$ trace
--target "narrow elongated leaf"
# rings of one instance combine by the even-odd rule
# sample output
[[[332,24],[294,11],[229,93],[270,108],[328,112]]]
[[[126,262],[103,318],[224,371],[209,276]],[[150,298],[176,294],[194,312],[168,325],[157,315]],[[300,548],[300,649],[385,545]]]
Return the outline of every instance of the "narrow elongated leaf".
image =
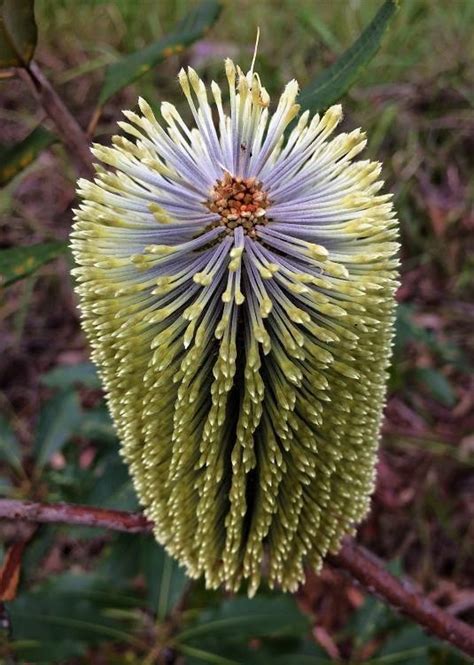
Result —
[[[62,662],[67,659],[84,655],[88,647],[106,640],[112,640],[138,646],[139,640],[122,628],[120,624],[110,616],[109,607],[124,608],[131,607],[127,597],[110,588],[110,583],[104,584],[93,575],[68,573],[55,577],[43,584],[37,589],[23,594],[7,606],[15,629],[15,639],[29,643],[17,645],[17,651],[27,662],[40,663]]]
[[[55,135],[39,125],[25,139],[11,146],[0,148],[0,186],[6,185],[9,181],[33,162],[40,152],[53,143],[56,139]]]
[[[376,53],[390,21],[398,8],[398,0],[386,0],[383,4],[372,21],[353,44],[334,64],[317,76],[302,90],[299,99],[302,109],[319,110],[324,110],[339,99],[349,88],[357,78],[361,70],[369,63]]]
[[[139,51],[126,56],[107,68],[104,83],[99,98],[99,104],[103,105],[111,96],[143,75],[169,56],[179,52],[203,36],[218,18],[221,7],[220,3],[215,0],[204,0],[177,24],[173,32],[145,48]]]
[[[88,362],[69,366],[69,365],[58,366],[48,372],[41,377],[41,383],[51,388],[66,389],[73,387],[75,385],[81,385],[90,388],[100,388],[101,384],[94,365]]]
[[[5,497],[5,496],[9,496],[13,489],[13,486],[9,479],[4,478],[0,478],[0,496]]]
[[[309,641],[298,646],[291,642],[277,644],[270,646],[266,643],[260,644],[257,648],[243,644],[230,644],[222,643],[218,645],[216,650],[212,651],[198,646],[180,645],[179,649],[186,657],[186,665],[203,665],[207,663],[215,665],[270,665],[318,665],[331,665],[335,662],[329,659],[323,650]]]
[[[16,469],[20,468],[21,464],[21,453],[19,443],[14,433],[9,424],[4,417],[0,415],[0,461],[5,463]]]
[[[102,443],[113,442],[117,442],[117,435],[109,413],[104,405],[85,411],[79,427],[79,434],[91,440],[98,441]]]
[[[309,629],[309,618],[303,615],[292,597],[280,593],[251,599],[240,597],[225,601],[217,607],[202,612],[195,624],[185,629],[176,637],[177,649],[186,656],[186,662],[195,665],[202,663],[214,663],[218,665],[265,665],[272,663],[283,665],[324,665],[330,662],[322,650],[306,640]],[[258,648],[250,642],[258,638]]]
[[[70,392],[64,392],[55,396],[45,404],[40,414],[37,431],[37,435],[34,450],[37,468],[41,469],[49,460],[54,453],[58,452],[77,430],[81,415],[81,411],[76,393]]]
[[[439,371],[433,368],[425,367],[421,367],[416,369],[414,373],[416,378],[425,386],[436,400],[447,407],[453,407],[456,402],[456,394],[449,380]]]
[[[81,500],[90,505],[99,505],[103,507],[131,511],[138,509],[138,504],[136,496],[127,468],[122,460],[115,451],[104,457],[94,472],[95,476],[95,483],[91,492]]]
[[[162,547],[152,540],[150,544],[151,556],[143,558],[144,568],[144,573],[147,581],[148,595],[148,601],[149,605],[156,614],[160,620],[164,620],[172,610],[181,597],[187,582],[187,578],[183,568],[180,567],[175,559],[171,559]]]
[[[24,247],[17,247],[0,250],[0,288],[9,285],[30,275],[43,265],[47,263],[66,251],[67,247],[66,243],[62,242],[50,242],[32,245]]]
[[[145,578],[147,601],[148,607],[155,612],[160,620],[164,619],[173,609],[183,593],[187,580],[184,570],[178,566],[177,562],[169,557],[161,546],[151,537],[136,538],[134,535],[120,534],[114,540],[103,563],[101,571],[102,575],[113,580],[118,578],[122,580],[131,579],[141,575]]]
[[[0,67],[24,66],[31,60],[36,46],[37,38],[37,29],[34,14],[34,0],[0,0]]]
[[[369,661],[370,665],[401,665],[405,663],[409,663],[415,665],[423,665],[429,661],[428,650],[430,646],[437,644],[436,640],[427,635],[417,626],[407,626],[398,631],[396,635],[388,639],[383,646],[376,657]]]
[[[197,640],[203,645],[206,639],[211,638],[233,642],[240,642],[254,638],[265,637],[303,637],[307,632],[309,625],[309,619],[300,612],[294,599],[289,595],[272,595],[253,598],[239,597],[226,601],[216,608],[203,612],[200,616],[197,624],[186,629],[177,636],[178,642],[188,642]]]

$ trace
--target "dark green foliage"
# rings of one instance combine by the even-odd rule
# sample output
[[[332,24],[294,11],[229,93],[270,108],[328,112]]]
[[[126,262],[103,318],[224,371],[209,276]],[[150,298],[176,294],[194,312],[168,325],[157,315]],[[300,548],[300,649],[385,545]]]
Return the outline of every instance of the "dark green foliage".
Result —
[[[41,151],[52,144],[57,139],[54,135],[43,127],[38,126],[23,140],[13,145],[1,148],[0,151],[0,186],[4,186],[18,174],[31,164]]]
[[[34,14],[34,0],[0,0],[0,68],[19,66],[23,66],[29,63],[33,55],[37,39],[37,29]]]
[[[58,366],[48,372],[41,377],[41,382],[47,387],[55,389],[68,389],[76,385],[80,385],[89,388],[101,388],[101,383],[93,364],[89,362],[73,365]]]
[[[0,461],[10,466],[14,469],[17,470],[20,466],[21,453],[19,443],[8,421],[4,417],[0,415]]]
[[[80,420],[80,410],[77,395],[71,391],[60,393],[47,402],[41,412],[37,427],[37,434],[35,443],[33,449],[37,468],[42,469],[55,453],[60,451],[74,433]]]
[[[218,18],[221,7],[220,3],[214,0],[204,0],[178,23],[172,32],[154,43],[141,50],[124,57],[109,67],[106,72],[104,84],[99,96],[99,104],[104,104],[111,96],[149,71],[167,57],[181,52],[188,46],[203,36]]]
[[[66,243],[62,242],[50,242],[21,247],[16,247],[0,250],[0,288],[4,287],[24,278],[33,273],[46,263],[47,263],[66,251]]]
[[[109,583],[103,582],[93,575],[66,573],[53,578],[36,588],[23,594],[9,605],[11,621],[15,627],[13,647],[15,652],[29,662],[40,663],[55,663],[71,657],[83,656],[92,645],[108,640],[120,641],[138,647],[141,642],[118,621],[110,616],[109,608],[127,609],[135,606],[135,600],[117,591],[117,583],[112,589]]]
[[[367,66],[378,50],[382,38],[398,6],[398,0],[386,0],[370,24],[346,52],[331,66],[313,79],[301,92],[299,100],[302,108],[317,111],[324,110],[341,98],[355,81],[363,68]]]

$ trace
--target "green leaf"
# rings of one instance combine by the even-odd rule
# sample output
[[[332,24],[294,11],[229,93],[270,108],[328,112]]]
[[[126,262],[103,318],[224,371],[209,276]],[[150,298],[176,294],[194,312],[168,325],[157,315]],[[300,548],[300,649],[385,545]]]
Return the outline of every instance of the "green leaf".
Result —
[[[429,662],[428,655],[428,647],[433,644],[437,644],[435,640],[424,633],[421,628],[414,626],[407,626],[398,631],[394,636],[387,640],[382,648],[376,657],[369,661],[369,665],[397,664],[401,665],[405,663],[409,663],[415,665],[424,665]]]
[[[77,430],[81,417],[81,411],[76,392],[62,392],[55,396],[45,404],[40,413],[34,450],[37,469],[42,469],[48,462],[53,454],[61,450],[71,437]]]
[[[32,163],[39,153],[54,142],[57,138],[50,132],[39,125],[23,140],[13,145],[0,148],[0,186],[4,186],[19,173]]]
[[[178,566],[177,562],[166,554],[164,548],[160,546],[152,536],[140,537],[125,534],[121,534],[116,537],[108,550],[100,571],[104,577],[108,577],[112,581],[116,579],[127,580],[142,574],[146,581],[147,599],[148,607],[157,614],[158,620],[164,620],[173,609],[181,597],[187,582],[184,570]]]
[[[86,410],[83,415],[78,433],[88,439],[103,442],[112,442],[117,440],[117,435],[109,413],[105,405],[92,409]]]
[[[224,643],[219,645],[214,652],[207,648],[203,648],[199,645],[179,644],[179,651],[186,656],[186,665],[202,665],[207,663],[211,665],[270,665],[317,665],[331,665],[335,662],[330,660],[323,650],[314,645],[309,643],[302,648],[294,645],[290,650],[279,644],[277,650],[271,649],[265,644],[255,647],[238,644],[230,645]]]
[[[372,21],[353,44],[342,55],[334,64],[313,79],[302,91],[299,97],[299,102],[303,110],[308,109],[313,111],[324,110],[339,99],[349,88],[354,82],[364,67],[369,63],[376,53],[390,21],[398,7],[398,0],[386,0]]]
[[[43,375],[40,380],[42,384],[50,388],[54,388],[64,390],[79,385],[89,388],[101,388],[101,382],[95,367],[92,363],[88,362],[74,365],[64,365],[56,367]]]
[[[15,629],[15,639],[30,644],[17,645],[17,653],[24,657],[25,661],[36,663],[44,663],[61,662],[67,659],[84,655],[90,646],[108,640],[126,643],[136,647],[142,646],[139,640],[124,629],[111,615],[109,608],[128,608],[134,606],[134,599],[116,591],[116,585],[111,589],[110,583],[101,581],[95,575],[66,573],[53,578],[36,589],[22,594],[14,601],[8,604],[8,610]]]
[[[341,49],[341,45],[338,39],[319,15],[317,11],[314,11],[314,8],[301,8],[297,13],[297,20],[310,31],[315,33],[325,46],[337,54]]]
[[[273,594],[250,601],[246,598],[238,598],[225,602],[213,611],[212,616],[221,618],[208,622],[209,631],[205,632],[201,630],[191,635],[189,629],[177,637],[177,649],[186,656],[186,665],[200,665],[204,663],[214,663],[218,665],[303,665],[330,665],[331,661],[322,649],[304,637],[309,627],[309,619],[300,613],[293,599],[279,594]],[[212,614],[207,610],[198,621],[206,620]],[[256,605],[253,612],[250,604]],[[187,632],[189,636],[182,642]],[[258,642],[253,641],[256,636]]]
[[[397,617],[398,628],[392,631],[381,647],[376,656],[367,661],[367,665],[404,665],[408,663],[412,665],[456,665],[469,665],[470,661],[464,658],[459,652],[448,645],[428,635],[418,626],[411,625],[407,622],[401,622]]]
[[[233,642],[240,642],[254,638],[262,637],[301,637],[305,635],[309,627],[309,619],[300,612],[294,598],[290,596],[273,594],[252,599],[244,597],[237,597],[222,603],[219,607],[208,610],[201,614],[196,625],[187,628],[178,635],[176,639],[180,642],[188,642],[194,640],[204,643],[205,639],[210,637]]]
[[[143,558],[145,579],[147,580],[148,598],[148,603],[151,608],[156,614],[159,620],[163,621],[173,609],[182,596],[187,582],[187,578],[183,568],[179,566],[175,560],[168,556],[164,549],[154,541],[153,543],[150,554]]]
[[[51,242],[21,247],[11,248],[0,250],[0,287],[4,287],[24,278],[35,272],[40,267],[65,252],[67,245],[63,242]]]
[[[9,465],[13,468],[17,470],[21,468],[21,452],[19,443],[10,425],[4,417],[0,415],[0,462],[3,462]]]
[[[425,367],[427,368],[417,368],[415,371],[415,375],[418,380],[421,381],[435,399],[446,407],[453,407],[457,400],[456,395],[448,379],[439,371],[433,368]]]
[[[0,0],[0,68],[19,66],[24,66],[30,62],[36,46],[37,38],[37,29],[34,14],[34,0]]]
[[[14,491],[14,487],[11,482],[11,481],[6,478],[0,478],[0,496],[5,497],[9,497],[10,493]]]
[[[103,507],[116,509],[133,511],[138,509],[138,503],[128,471],[127,467],[119,456],[115,452],[103,457],[100,463],[94,471],[95,481],[92,490],[81,500],[90,505],[99,505]]]
[[[221,4],[215,0],[205,0],[191,10],[188,15],[177,24],[173,32],[145,48],[121,59],[107,68],[104,83],[99,96],[99,104],[103,105],[111,96],[143,75],[172,54],[181,52],[184,48],[202,37],[218,18],[221,8]]]

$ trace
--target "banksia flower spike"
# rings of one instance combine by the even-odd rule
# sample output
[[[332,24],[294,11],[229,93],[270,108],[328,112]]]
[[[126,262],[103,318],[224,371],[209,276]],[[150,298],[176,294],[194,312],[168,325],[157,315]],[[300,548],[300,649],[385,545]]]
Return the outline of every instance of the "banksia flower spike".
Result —
[[[204,576],[207,586],[237,589],[245,579],[252,594],[265,575],[270,585],[293,591],[304,578],[304,565],[319,569],[326,552],[337,550],[341,540],[366,515],[371,494],[392,335],[396,278],[397,226],[389,195],[380,194],[380,164],[354,160],[367,143],[361,130],[331,136],[342,118],[341,106],[333,106],[322,115],[299,114],[297,81],[288,83],[272,115],[269,111],[270,98],[256,73],[245,74],[229,60],[225,64],[231,109],[227,115],[219,86],[213,82],[209,92],[194,70],[180,71],[179,80],[196,126],[189,128],[171,103],[162,103],[160,123],[145,100],[139,100],[140,115],[127,110],[120,126],[131,139],[115,136],[112,147],[94,146],[94,154],[106,167],[97,166],[95,182],[79,181],[80,198],[72,242],[84,328],[90,341],[137,493],[154,526],[157,539],[185,566],[191,577]]]

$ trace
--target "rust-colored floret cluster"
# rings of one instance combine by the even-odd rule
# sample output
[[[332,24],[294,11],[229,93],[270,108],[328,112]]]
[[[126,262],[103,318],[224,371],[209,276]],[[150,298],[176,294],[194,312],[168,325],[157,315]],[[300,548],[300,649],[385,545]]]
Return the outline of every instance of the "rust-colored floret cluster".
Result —
[[[255,225],[266,225],[268,221],[265,215],[269,202],[267,194],[263,191],[261,182],[253,177],[248,178],[234,177],[227,171],[222,180],[218,180],[212,192],[211,198],[206,204],[210,211],[219,215],[221,219],[212,226],[226,226],[230,234],[238,225],[243,227],[244,233],[252,237],[255,237]]]

